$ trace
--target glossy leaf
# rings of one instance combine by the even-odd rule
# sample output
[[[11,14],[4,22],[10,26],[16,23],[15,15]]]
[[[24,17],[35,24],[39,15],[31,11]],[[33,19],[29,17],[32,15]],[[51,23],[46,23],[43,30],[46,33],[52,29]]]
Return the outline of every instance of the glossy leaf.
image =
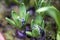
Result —
[[[28,14],[27,12],[25,18],[26,24],[28,20],[29,21],[28,19],[30,18],[29,12]]]
[[[40,30],[38,25],[34,25],[30,28],[32,28],[32,32],[27,31],[26,34],[33,37],[39,37],[40,35]]]
[[[32,18],[31,23],[31,29],[34,24],[34,20]]]
[[[24,4],[25,3],[20,4],[19,10],[19,12],[20,10],[19,15],[21,19],[25,19],[26,23],[28,21],[29,17],[29,13],[26,12],[26,8]]]
[[[16,20],[18,16],[16,12],[12,10],[11,15],[13,20],[15,21]]]
[[[54,19],[55,19],[57,26],[58,24],[57,29],[58,27],[57,32],[57,38],[55,39],[60,40],[60,32],[59,34],[60,30],[60,13],[56,8],[52,6],[47,6],[49,7],[43,7],[37,10],[36,13],[37,11],[40,15],[42,11],[43,12],[47,12],[48,16],[49,15]],[[42,14],[45,15],[45,14],[46,13]]]
[[[38,14],[35,19],[34,22],[36,24],[41,26],[42,20],[43,20],[41,16],[41,15]]]
[[[39,37],[39,35],[40,35],[38,30],[37,29],[33,29],[35,30],[32,30],[32,36],[35,37]]]
[[[7,22],[11,24],[12,25],[16,26],[15,22],[12,20],[8,18],[6,18]]]
[[[38,25],[36,24],[35,23],[33,27],[32,25],[32,33],[33,37],[38,37],[40,34],[40,29]]]
[[[41,13],[42,12],[47,12],[47,14],[51,16],[52,18],[53,16],[53,20],[54,18],[58,26],[59,29],[60,27],[60,13],[56,8],[52,6],[47,6],[49,7],[43,7],[35,11],[38,12],[40,15]],[[44,13],[44,14],[45,14],[45,13]]]
[[[13,11],[12,10],[11,16],[12,14],[12,19],[13,19],[17,27],[21,27],[21,21],[18,19],[20,19],[18,14],[17,16],[17,13]]]
[[[26,31],[26,34],[30,36],[34,36],[32,34],[32,32]]]
[[[44,22],[44,19],[41,24],[41,26],[44,30],[45,23]]]
[[[26,8],[23,2],[21,5],[20,3],[19,10],[20,11],[19,14],[20,18],[24,18],[25,20],[26,12]]]

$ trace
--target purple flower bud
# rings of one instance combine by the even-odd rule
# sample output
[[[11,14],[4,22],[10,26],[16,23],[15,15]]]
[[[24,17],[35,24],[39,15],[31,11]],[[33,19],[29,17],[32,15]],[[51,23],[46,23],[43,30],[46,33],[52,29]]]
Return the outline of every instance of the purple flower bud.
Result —
[[[26,33],[23,31],[16,30],[16,36],[19,38],[25,38],[26,37]]]
[[[25,19],[22,19],[21,21],[23,26],[25,23]]]
[[[26,24],[26,31],[31,31],[31,29],[30,24]]]
[[[31,28],[30,24],[26,24],[25,32],[26,31],[32,31]],[[32,37],[26,34],[28,38],[32,38]]]
[[[40,40],[45,40],[46,37],[45,32],[42,28],[40,28],[40,32],[41,36],[37,39]]]
[[[30,15],[35,15],[35,7],[31,7],[26,11],[29,12]]]
[[[30,30],[29,26],[26,26],[26,31],[29,31]]]

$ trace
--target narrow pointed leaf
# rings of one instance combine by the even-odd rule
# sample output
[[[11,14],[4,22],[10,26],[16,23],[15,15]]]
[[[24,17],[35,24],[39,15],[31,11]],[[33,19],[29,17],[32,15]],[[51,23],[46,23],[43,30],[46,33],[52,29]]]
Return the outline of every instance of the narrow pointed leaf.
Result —
[[[29,21],[30,16],[29,13],[26,13],[25,20],[26,22]]]
[[[32,33],[28,31],[26,31],[26,34],[30,36],[32,36]]]
[[[6,18],[7,22],[12,25],[16,26],[15,22],[12,20],[8,18]]]
[[[23,2],[22,5],[21,3],[19,9],[20,13],[19,11],[20,18],[25,18],[26,14],[26,8]]]
[[[38,25],[36,24],[35,23],[33,27],[32,25],[32,33],[33,37],[36,37],[40,36],[40,30]]]
[[[51,6],[47,7],[43,7],[35,11],[38,12],[40,15],[41,12],[47,12],[47,14],[49,14],[52,18],[53,16],[53,20],[54,18],[58,26],[59,29],[60,27],[60,13],[55,7]],[[46,13],[44,13],[44,14],[45,14]]]
[[[44,28],[45,24],[43,19],[41,26],[44,30]]]
[[[12,10],[11,15],[12,15],[12,19],[15,21],[16,20],[18,16],[16,12]]]
[[[21,21],[19,19],[21,18],[18,18],[19,16],[16,12],[12,11],[11,16],[12,14],[12,19],[13,19],[17,27],[20,27],[21,25]]]
[[[42,20],[43,20],[41,16],[42,15],[37,15],[34,21],[34,23],[41,26]]]

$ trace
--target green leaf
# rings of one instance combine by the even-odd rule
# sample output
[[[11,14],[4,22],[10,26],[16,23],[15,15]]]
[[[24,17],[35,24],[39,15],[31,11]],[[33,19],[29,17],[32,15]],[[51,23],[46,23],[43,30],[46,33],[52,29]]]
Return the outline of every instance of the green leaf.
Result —
[[[6,18],[7,22],[11,24],[12,25],[16,26],[15,22],[12,20],[8,18]]]
[[[41,26],[42,20],[43,20],[41,16],[41,15],[38,14],[34,20],[34,23]]]
[[[32,36],[32,33],[28,31],[26,31],[26,34],[30,36]]]
[[[47,14],[51,16],[52,18],[53,16],[53,20],[54,18],[58,26],[58,30],[60,30],[60,13],[56,8],[52,6],[47,6],[49,7],[44,7],[40,8],[37,10],[35,11],[38,12],[40,15],[42,11],[43,12],[47,12]],[[45,16],[45,13],[44,14]]]
[[[36,37],[40,36],[40,30],[38,25],[36,24],[35,23],[33,27],[32,25],[32,33],[33,37]]]
[[[19,16],[17,13],[12,10],[11,16],[12,14],[12,19],[13,19],[17,27],[21,27],[21,21],[19,19],[21,18],[18,18]]]
[[[23,2],[21,5],[20,3],[19,12],[20,10],[19,14],[20,18],[24,18],[25,20],[26,14],[26,8]]]
[[[31,29],[34,24],[35,24],[33,18],[31,21]]]
[[[60,32],[58,30],[56,39],[59,40],[60,40]]]
[[[11,15],[13,20],[16,21],[18,16],[16,12],[13,10],[12,9]]]
[[[37,37],[40,36],[40,32],[39,27],[35,25],[35,26],[32,27],[32,32],[26,31],[26,34],[33,37]]]
[[[44,30],[44,28],[45,24],[43,19],[41,26]]]
[[[28,22],[30,17],[29,13],[26,13],[25,19],[27,23]]]
[[[33,29],[32,32],[32,36],[34,37],[38,37],[40,35],[38,30],[37,29]]]

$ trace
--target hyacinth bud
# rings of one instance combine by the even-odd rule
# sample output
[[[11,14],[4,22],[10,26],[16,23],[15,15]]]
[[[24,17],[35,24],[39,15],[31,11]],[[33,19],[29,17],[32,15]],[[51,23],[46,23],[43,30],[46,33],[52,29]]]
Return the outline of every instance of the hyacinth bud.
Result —
[[[31,31],[31,27],[30,24],[26,24],[26,31]]]
[[[26,36],[25,32],[23,31],[16,30],[16,37],[19,38],[25,38]]]
[[[29,12],[30,15],[35,15],[35,7],[31,7],[26,11]]]

